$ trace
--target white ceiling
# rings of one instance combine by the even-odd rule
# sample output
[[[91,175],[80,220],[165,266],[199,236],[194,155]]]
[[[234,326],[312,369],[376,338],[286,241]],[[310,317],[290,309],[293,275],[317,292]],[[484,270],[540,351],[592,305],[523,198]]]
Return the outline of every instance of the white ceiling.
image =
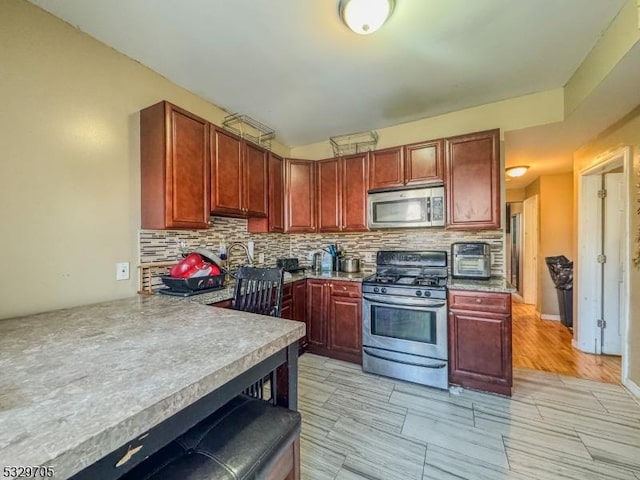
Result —
[[[290,147],[326,140],[330,136],[380,128],[516,96],[564,86],[626,0],[396,0],[396,8],[388,23],[374,35],[360,36],[349,31],[339,20],[336,0],[135,0],[123,1],[71,0],[30,0],[41,7],[226,110],[246,114],[274,128],[279,139]]]

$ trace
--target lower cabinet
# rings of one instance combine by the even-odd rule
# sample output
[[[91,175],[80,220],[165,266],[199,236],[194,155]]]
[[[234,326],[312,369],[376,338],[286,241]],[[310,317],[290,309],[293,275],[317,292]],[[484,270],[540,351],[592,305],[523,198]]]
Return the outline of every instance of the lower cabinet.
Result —
[[[306,280],[303,279],[290,283],[284,285],[283,290],[283,296],[281,312],[281,317],[287,319],[304,322],[307,324],[305,336],[299,340],[299,353],[301,354],[307,350],[308,342],[309,327],[307,322],[306,307]]]
[[[311,279],[307,281],[307,308],[309,344],[308,351],[329,357],[360,364],[362,363],[362,329],[361,316],[362,310],[361,285],[356,282]]]
[[[507,293],[488,293],[484,292],[449,290],[449,355],[450,383],[469,388],[511,396],[512,380],[511,295]]]
[[[211,304],[210,305],[210,306],[222,308],[231,308],[232,304],[232,300],[230,298],[229,300],[225,300]]]

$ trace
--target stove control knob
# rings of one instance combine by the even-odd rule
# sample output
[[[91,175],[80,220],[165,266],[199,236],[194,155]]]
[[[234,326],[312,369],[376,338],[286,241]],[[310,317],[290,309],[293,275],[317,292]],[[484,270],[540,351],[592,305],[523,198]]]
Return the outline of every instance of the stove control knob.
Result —
[[[387,289],[384,287],[381,288],[381,293],[383,293],[383,294],[387,292]]]
[[[425,290],[424,295],[427,297],[431,297],[431,291],[426,291]]]
[[[422,296],[422,291],[418,290],[416,292],[416,296]]]
[[[380,290],[379,287],[374,287],[373,291],[375,292],[373,293],[379,293]]]

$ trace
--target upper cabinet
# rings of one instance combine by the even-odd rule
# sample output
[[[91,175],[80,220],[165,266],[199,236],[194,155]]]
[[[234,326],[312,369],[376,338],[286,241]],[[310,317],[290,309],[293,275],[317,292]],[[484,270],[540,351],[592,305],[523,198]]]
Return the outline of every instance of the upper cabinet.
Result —
[[[268,201],[268,173],[267,152],[261,148],[245,141],[233,134],[224,130],[211,127],[211,157],[212,161],[211,176],[211,213],[229,216],[247,216],[266,217]]]
[[[383,149],[371,152],[369,172],[369,190],[376,190],[409,186],[417,186],[444,182],[443,139]]]
[[[343,157],[341,166],[342,178],[342,194],[341,231],[348,232],[368,231],[367,220],[367,197],[369,166],[369,154],[365,153],[360,153]]]
[[[280,233],[284,232],[284,172],[283,159],[270,151],[268,159],[268,218],[249,217],[248,222],[248,231],[251,233]]]
[[[501,224],[500,217],[500,159],[499,144],[500,140],[499,129],[486,131],[453,137],[445,139],[447,208],[447,228],[466,230],[499,229]]]
[[[432,183],[442,183],[444,179],[443,139],[431,141],[413,144],[404,146],[404,163],[405,185],[422,185]]]
[[[187,228],[191,229],[208,228],[209,211],[209,125],[207,121],[167,102],[162,102],[140,111],[141,174],[141,228],[152,229]]]
[[[367,230],[367,210],[366,206],[368,179],[368,153],[356,154],[316,162],[317,166],[317,182],[316,186],[317,210],[317,226],[319,232],[355,232]]]
[[[315,202],[315,182],[316,162],[308,160],[285,159],[284,167],[285,173],[285,232],[296,233],[312,233],[317,231],[316,225]]]
[[[371,152],[369,168],[369,190],[401,187],[404,186],[404,169],[403,148],[400,146],[378,150]]]

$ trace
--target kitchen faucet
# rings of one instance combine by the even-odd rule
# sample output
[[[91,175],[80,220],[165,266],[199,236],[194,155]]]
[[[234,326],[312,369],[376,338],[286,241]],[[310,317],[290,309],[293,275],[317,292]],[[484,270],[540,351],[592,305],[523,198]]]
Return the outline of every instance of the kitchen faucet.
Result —
[[[247,265],[249,266],[253,266],[253,259],[251,255],[250,254],[249,249],[247,246],[240,242],[232,242],[227,248],[227,258],[229,262],[231,256],[231,252],[234,248],[239,247],[243,250],[246,256],[247,260]]]

